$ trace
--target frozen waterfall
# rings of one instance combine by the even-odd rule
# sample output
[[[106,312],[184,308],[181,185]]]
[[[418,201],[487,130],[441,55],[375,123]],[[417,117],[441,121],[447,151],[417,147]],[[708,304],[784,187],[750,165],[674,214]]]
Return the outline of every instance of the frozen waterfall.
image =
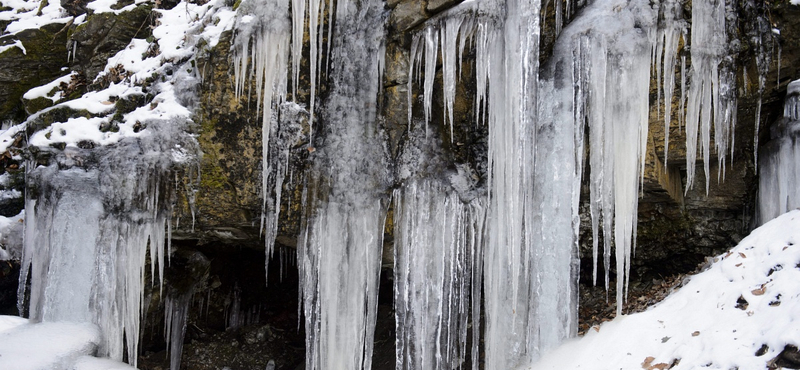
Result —
[[[19,297],[20,313],[25,307],[25,277],[31,275],[29,317],[35,321],[65,321],[92,322],[99,326],[104,335],[98,354],[122,361],[124,351],[130,355],[129,360],[135,367],[138,350],[143,288],[146,278],[163,280],[164,259],[168,246],[168,221],[172,211],[174,193],[172,173],[177,162],[173,153],[182,146],[190,148],[188,142],[174,141],[186,137],[178,131],[182,125],[174,122],[151,122],[151,130],[140,138],[125,140],[112,146],[87,149],[68,147],[63,151],[49,153],[39,152],[40,157],[50,154],[50,165],[42,166],[32,162],[28,163],[24,246]],[[150,256],[150,271],[145,270],[148,252]]]
[[[330,66],[329,89],[319,120],[324,123],[324,129],[317,133],[318,146],[313,153],[313,166],[307,174],[303,199],[304,217],[298,249],[301,297],[306,329],[306,369],[370,369],[377,311],[378,285],[387,204],[388,173],[384,150],[377,124],[378,114],[376,103],[383,71],[381,60],[384,53],[383,2],[378,0],[348,1],[337,2]]]

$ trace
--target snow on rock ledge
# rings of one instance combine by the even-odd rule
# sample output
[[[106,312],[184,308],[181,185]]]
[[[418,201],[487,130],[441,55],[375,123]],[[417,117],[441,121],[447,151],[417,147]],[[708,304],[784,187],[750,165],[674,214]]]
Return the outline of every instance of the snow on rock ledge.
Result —
[[[718,256],[707,270],[691,278],[690,282],[659,304],[644,312],[620,317],[590,331],[584,337],[567,342],[541,359],[531,370],[548,369],[692,369],[702,368],[717,369],[763,369],[788,345],[800,346],[800,275],[800,210],[794,210],[779,217],[755,230],[736,247],[724,255]]]

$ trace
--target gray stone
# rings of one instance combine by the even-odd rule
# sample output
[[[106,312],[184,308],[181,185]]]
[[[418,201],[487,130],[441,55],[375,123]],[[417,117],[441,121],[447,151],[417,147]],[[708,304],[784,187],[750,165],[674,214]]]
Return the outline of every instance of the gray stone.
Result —
[[[401,2],[393,9],[389,18],[389,29],[398,32],[403,32],[408,30],[421,23],[429,17],[425,11],[426,5],[424,1],[420,0],[411,0],[409,1]]]

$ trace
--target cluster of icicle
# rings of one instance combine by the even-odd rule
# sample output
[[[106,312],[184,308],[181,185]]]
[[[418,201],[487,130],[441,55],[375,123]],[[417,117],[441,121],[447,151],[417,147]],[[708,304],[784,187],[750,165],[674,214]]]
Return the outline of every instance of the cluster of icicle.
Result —
[[[714,136],[713,140],[718,160],[719,173],[724,173],[725,160],[728,152],[733,153],[733,137],[736,120],[737,94],[736,87],[735,68],[726,26],[728,17],[732,17],[732,12],[726,8],[726,2],[722,0],[709,0],[692,3],[691,55],[691,82],[688,92],[686,110],[686,144],[687,190],[693,186],[695,174],[695,166],[699,133],[699,142],[704,165],[706,192],[708,192],[710,181],[711,129],[713,124]]]
[[[53,154],[52,164],[46,166],[28,165],[26,198],[25,233],[19,296],[20,312],[24,312],[26,292],[25,278],[30,274],[29,317],[35,321],[63,321],[92,322],[99,326],[104,336],[99,355],[121,360],[126,351],[132,364],[136,365],[142,305],[143,284],[146,280],[146,254],[150,254],[150,278],[163,280],[164,258],[169,246],[169,222],[174,200],[172,173],[175,163],[170,153],[176,143],[169,138],[181,138],[179,122],[151,122],[151,133],[136,139],[125,140],[113,146],[84,149],[69,147]],[[165,132],[157,126],[178,130]]]
[[[577,310],[577,247],[579,186],[585,162],[584,147],[589,146],[590,202],[594,241],[593,256],[597,266],[601,228],[604,244],[605,283],[608,288],[612,245],[615,245],[617,313],[621,313],[636,235],[637,208],[648,135],[650,74],[658,78],[658,115],[663,107],[666,152],[673,115],[678,50],[681,38],[686,43],[686,26],[678,0],[666,0],[651,6],[648,1],[598,1],[586,6],[581,16],[561,31],[561,9],[557,9],[556,29],[560,34],[550,63],[540,69],[541,2],[484,0],[464,3],[429,20],[412,40],[409,80],[409,122],[414,122],[411,91],[415,83],[423,86],[423,123],[431,122],[433,89],[438,60],[442,62],[444,119],[453,134],[455,93],[465,48],[475,49],[476,119],[489,125],[489,191],[483,267],[486,361],[498,368],[511,368],[533,361],[541,353],[575,332]],[[382,177],[374,130],[376,97],[383,63],[381,18],[375,0],[365,0],[359,5],[340,0],[329,12],[328,48],[332,91],[321,112],[328,123],[324,146],[315,155],[315,168],[309,176],[303,205],[307,212],[298,253],[307,336],[307,368],[370,368],[384,207],[378,194]],[[243,2],[236,43],[235,78],[237,95],[241,95],[254,77],[263,122],[265,222],[268,253],[274,240],[283,173],[273,167],[268,150],[278,120],[274,109],[286,99],[288,61],[291,53],[292,96],[297,99],[305,18],[309,20],[311,98],[309,113],[312,125],[321,56],[323,2],[292,1],[290,16],[288,0]],[[732,17],[723,0],[704,0],[693,3],[690,71],[681,54],[679,127],[686,126],[688,189],[693,185],[698,142],[709,189],[711,127],[719,166],[724,169],[726,154],[732,151],[736,104],[734,69],[726,31]],[[463,317],[446,324],[411,326],[407,329],[441,333],[432,349],[420,335],[398,335],[398,362],[409,369],[451,363],[465,352],[449,339],[459,338]],[[447,203],[447,192],[422,184],[407,184],[399,199]],[[445,301],[419,302],[409,296],[403,302],[411,305],[398,319],[444,315],[430,308]],[[453,235],[454,230],[433,230],[411,221],[399,224],[398,235]],[[408,275],[396,292],[447,288],[425,287],[428,281]],[[268,183],[274,186],[278,199],[267,208]],[[459,260],[442,261],[441,266],[459,266]],[[405,214],[405,221],[424,216],[414,212]],[[574,4],[568,0],[566,14],[572,14]],[[429,313],[413,312],[417,305]]]
[[[282,105],[290,92],[294,103],[293,111],[299,106],[300,79],[304,32],[308,32],[310,45],[309,66],[310,96],[308,100],[309,127],[312,135],[316,100],[316,88],[320,78],[320,62],[323,58],[323,19],[326,3],[321,0],[291,0],[291,8],[288,0],[272,0],[262,1],[248,0],[241,3],[238,13],[235,41],[233,47],[235,95],[237,99],[255,90],[257,101],[257,110],[261,112],[262,130],[262,194],[263,198],[261,224],[261,231],[265,238],[267,261],[272,256],[280,212],[281,192],[288,165],[286,146],[275,142],[280,130],[279,116]],[[290,57],[292,77],[290,87],[288,82]],[[328,38],[328,51],[332,38]],[[329,17],[333,17],[334,12],[329,11]],[[308,28],[304,28],[308,19]],[[332,26],[330,19],[327,25]]]
[[[800,146],[798,142],[800,138],[800,80],[789,83],[784,109],[784,116],[773,128],[770,141],[764,145],[759,165],[759,188],[757,200],[757,221],[759,225],[764,223],[790,210],[800,207],[800,161]]]
[[[669,0],[653,5],[645,1],[608,1],[589,4],[579,17],[561,32],[551,61],[540,70],[538,51],[540,16],[538,2],[522,3],[511,0],[504,3],[491,1],[467,2],[428,21],[412,40],[409,73],[409,122],[413,122],[412,89],[416,83],[423,92],[423,118],[426,128],[431,119],[433,91],[437,65],[441,59],[444,121],[452,129],[456,85],[461,77],[461,57],[468,46],[475,52],[476,117],[489,125],[489,214],[483,272],[487,328],[485,332],[486,362],[501,368],[510,368],[538,358],[539,353],[574,333],[576,310],[576,266],[579,186],[584,162],[584,145],[589,146],[590,200],[596,280],[600,230],[603,229],[605,282],[608,288],[612,244],[617,268],[617,312],[621,314],[636,236],[637,208],[647,146],[649,111],[649,85],[651,74],[658,78],[658,102],[667,135],[672,122],[679,43],[687,32],[679,1]],[[731,148],[736,106],[734,70],[727,45],[726,20],[731,18],[724,1],[708,0],[693,4],[692,67],[687,74],[685,57],[681,56],[679,125],[687,127],[688,188],[693,182],[696,148],[699,141],[708,178],[712,126],[720,168]],[[422,348],[420,338],[398,338],[398,347]],[[435,358],[446,358],[450,354],[439,353]],[[588,144],[583,140],[587,129]]]
[[[285,99],[287,92],[287,74],[290,39],[289,0],[272,0],[270,1],[243,1],[240,7],[236,25],[237,33],[235,37],[233,48],[234,79],[235,97],[239,98],[245,93],[250,95],[253,85],[257,99],[257,110],[262,111],[262,184],[261,188],[263,197],[261,223],[261,231],[267,233],[266,245],[267,256],[271,257],[275,235],[277,231],[280,208],[280,193],[285,173],[285,166],[271,167],[270,140],[277,130],[277,118],[276,109]],[[277,200],[270,200],[270,184],[274,184],[278,196]]]
[[[424,123],[430,120],[432,90],[438,56],[441,49],[445,122],[449,123],[452,136],[453,106],[461,56],[467,46],[474,48],[476,57],[476,118],[489,126],[489,193],[483,273],[484,304],[486,311],[485,345],[486,362],[498,368],[514,368],[536,360],[540,352],[556,344],[573,333],[576,325],[577,301],[575,286],[576,270],[573,246],[577,246],[577,194],[581,160],[563,160],[583,151],[574,149],[583,136],[570,125],[555,124],[552,119],[545,123],[539,119],[539,70],[540,2],[518,2],[513,0],[504,3],[491,1],[466,3],[429,21],[412,42],[409,84],[410,93],[416,81],[423,87]],[[398,337],[398,347],[420,350],[425,346],[422,337]],[[451,358],[446,348],[424,349],[439,351],[433,358]],[[548,227],[541,222],[548,219]],[[424,80],[420,72],[424,67]]]
[[[471,331],[471,343],[480,343],[480,308],[483,243],[486,208],[481,197],[464,204],[455,191],[435,180],[413,180],[394,192],[394,248],[395,312],[397,323],[396,369],[458,369],[466,356],[467,338]],[[470,354],[471,358],[478,358],[478,345],[473,345]],[[478,369],[478,361],[473,361],[473,369]]]
[[[377,100],[383,72],[385,4],[379,0],[365,0],[354,2],[344,0],[336,3],[335,28],[331,36],[330,76],[328,80],[328,94],[322,106],[320,120],[325,122],[324,138],[312,156],[313,166],[307,173],[302,205],[304,212],[298,244],[297,261],[300,277],[300,290],[306,333],[306,369],[371,369],[377,311],[378,287],[387,205],[385,192],[388,186],[388,167],[381,134],[378,128]]]

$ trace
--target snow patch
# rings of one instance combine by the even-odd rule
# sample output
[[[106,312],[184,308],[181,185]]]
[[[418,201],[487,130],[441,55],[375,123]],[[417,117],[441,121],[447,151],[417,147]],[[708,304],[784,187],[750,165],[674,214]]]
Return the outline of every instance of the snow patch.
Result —
[[[647,311],[620,317],[590,330],[584,337],[569,341],[543,357],[541,361],[528,369],[606,369],[610,367],[625,369],[640,369],[661,364],[672,369],[710,368],[715,369],[763,369],[787,344],[800,345],[800,285],[796,284],[800,276],[800,211],[795,210],[785,214],[757,229],[728,252],[715,258],[709,269],[692,277],[690,282]]]
[[[78,75],[76,71],[58,78],[44,85],[30,89],[22,97],[27,100],[33,100],[39,98],[45,98],[51,100],[54,104],[63,97],[63,92],[57,89],[62,83],[69,84],[73,77]]]

